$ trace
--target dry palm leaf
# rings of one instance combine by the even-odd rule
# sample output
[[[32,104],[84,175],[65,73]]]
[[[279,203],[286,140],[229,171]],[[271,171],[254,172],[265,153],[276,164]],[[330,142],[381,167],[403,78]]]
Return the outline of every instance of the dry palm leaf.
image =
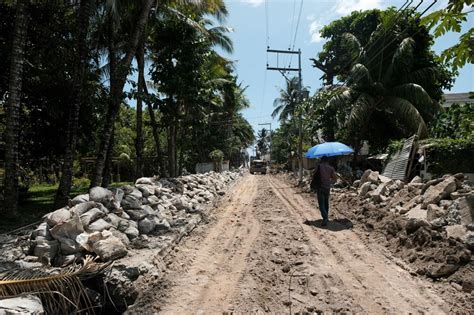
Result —
[[[87,256],[82,266],[72,266],[55,274],[48,273],[44,271],[35,269],[17,269],[6,272],[0,274],[0,298],[21,295],[25,293],[33,293],[40,296],[44,307],[47,314],[94,313],[94,308],[81,281],[96,275],[104,271],[111,264],[97,264],[91,256]]]

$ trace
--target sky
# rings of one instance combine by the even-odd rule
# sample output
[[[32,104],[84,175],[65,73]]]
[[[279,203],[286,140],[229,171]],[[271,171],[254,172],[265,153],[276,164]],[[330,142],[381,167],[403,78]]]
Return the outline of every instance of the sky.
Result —
[[[355,10],[363,10],[393,6],[399,7],[406,1],[390,0],[288,0],[260,0],[226,0],[229,14],[226,24],[234,29],[230,35],[234,44],[234,52],[226,57],[235,61],[237,76],[244,86],[248,86],[246,94],[251,103],[251,107],[243,111],[243,115],[252,125],[255,131],[264,127],[268,129],[269,125],[259,126],[263,123],[271,123],[272,130],[278,126],[277,119],[273,120],[271,116],[273,109],[273,100],[278,97],[280,88],[285,86],[285,80],[279,72],[266,70],[267,58],[266,47],[285,50],[294,46],[295,50],[302,49],[302,66],[303,86],[309,87],[312,95],[323,84],[320,79],[322,72],[312,67],[312,63],[309,59],[314,58],[324,45],[324,40],[318,35],[321,27]],[[474,91],[474,65],[470,64],[461,69],[451,92],[463,92]],[[456,43],[459,37],[459,33],[450,33],[435,40],[434,50],[438,53],[444,49]],[[474,14],[471,14],[461,31],[465,31],[474,26]],[[446,0],[438,1],[432,9],[437,9],[447,4]],[[420,6],[419,11],[423,11],[432,1],[426,1]],[[268,61],[270,66],[275,65],[276,61],[269,56]],[[301,1],[303,2],[299,24],[297,23]],[[288,58],[285,62],[279,60],[281,66],[291,64]],[[291,66],[297,66],[297,58],[292,58]],[[268,39],[267,36],[267,22],[268,24]]]

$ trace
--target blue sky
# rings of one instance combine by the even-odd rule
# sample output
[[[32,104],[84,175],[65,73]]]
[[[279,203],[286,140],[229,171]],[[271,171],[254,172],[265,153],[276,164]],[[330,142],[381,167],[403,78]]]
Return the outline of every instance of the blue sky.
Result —
[[[242,112],[256,130],[263,128],[257,124],[271,122],[273,130],[278,125],[277,121],[272,119],[273,101],[278,95],[279,88],[284,86],[284,80],[280,73],[266,70],[267,57],[266,20],[265,8],[268,7],[268,26],[269,46],[274,49],[288,49],[293,43],[297,19],[301,0],[268,0],[266,5],[264,0],[227,0],[229,14],[227,25],[235,29],[231,36],[234,43],[234,53],[226,57],[235,61],[239,80],[248,86],[246,93],[252,107]],[[322,48],[324,42],[319,36],[319,29],[328,23],[355,10],[362,10],[394,6],[399,7],[406,1],[362,0],[335,0],[331,1],[313,0],[305,0],[302,7],[302,11],[294,48],[302,50],[303,85],[309,86],[312,93],[321,86],[320,78],[323,73],[312,67],[309,58],[313,58]],[[450,92],[459,92],[474,91],[474,66],[470,64],[461,69],[459,76]],[[435,40],[434,50],[438,52],[456,43],[459,36],[457,33],[451,33]],[[474,26],[474,17],[472,13],[462,31]],[[446,0],[436,3],[433,10],[446,5]],[[418,10],[423,11],[428,4],[423,4]],[[293,57],[292,65],[297,65],[297,59]],[[290,64],[288,59],[285,63]],[[430,3],[433,1],[424,1]]]

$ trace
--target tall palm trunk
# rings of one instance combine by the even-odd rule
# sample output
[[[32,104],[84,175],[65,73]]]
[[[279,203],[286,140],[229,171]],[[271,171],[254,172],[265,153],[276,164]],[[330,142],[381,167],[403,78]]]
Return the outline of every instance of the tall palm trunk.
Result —
[[[105,162],[104,173],[102,180],[101,186],[107,188],[110,184],[112,181],[112,168],[113,150],[114,144],[115,128],[113,128],[112,133],[111,139],[109,144],[109,148],[108,148]]]
[[[168,160],[169,164],[168,168],[170,177],[175,177],[176,175],[176,125],[174,120],[173,120],[168,129]]]
[[[13,38],[8,90],[9,94],[6,109],[5,151],[5,168],[4,191],[4,209],[8,215],[14,216],[17,215],[18,195],[18,156],[19,122],[19,114],[22,84],[22,79],[27,26],[27,15],[26,8],[27,0],[17,0],[15,22]]]
[[[155,147],[159,165],[160,171],[160,175],[164,177],[168,176],[167,175],[166,169],[163,157],[161,146],[161,142],[160,140],[158,127],[152,105],[148,100],[147,102],[147,107],[150,118],[150,123],[152,128],[152,132],[155,143]],[[146,84],[144,77],[142,79],[144,83],[144,92],[146,96],[148,96],[148,92]],[[143,71],[141,74],[144,75]]]
[[[67,142],[64,157],[60,182],[55,199],[55,208],[59,208],[66,204],[70,193],[73,173],[72,172],[73,164],[77,141],[77,136],[79,121],[79,116],[82,99],[84,79],[86,70],[88,51],[86,41],[89,27],[91,4],[91,0],[81,0],[79,8],[77,22],[76,37],[76,49],[77,53],[75,62],[75,66],[73,78],[72,97],[73,97],[69,113],[67,136]]]
[[[105,120],[99,151],[97,156],[95,168],[93,176],[91,180],[91,188],[101,184],[110,144],[113,132],[115,118],[118,113],[120,105],[120,100],[117,94],[117,53],[117,49],[115,43],[115,25],[113,16],[109,16],[108,25],[108,48],[109,68],[110,88],[110,92]]]
[[[144,32],[154,0],[146,0],[144,4],[137,20],[136,27],[131,36],[125,56],[117,64],[117,72],[114,79],[111,78],[110,90],[111,94],[111,101],[106,116],[101,142],[96,160],[96,164],[92,180],[91,181],[91,187],[97,186],[101,182],[103,174],[107,152],[111,138],[114,122],[119,112],[121,103],[123,96],[123,90],[132,60],[136,53],[139,42],[143,36]]]
[[[142,106],[144,79],[144,55],[145,51],[144,46],[144,40],[142,39],[137,50],[136,56],[138,69],[139,73],[138,78],[138,88],[136,108],[136,130],[135,149],[136,153],[135,176],[137,178],[143,177],[143,143],[142,120]]]

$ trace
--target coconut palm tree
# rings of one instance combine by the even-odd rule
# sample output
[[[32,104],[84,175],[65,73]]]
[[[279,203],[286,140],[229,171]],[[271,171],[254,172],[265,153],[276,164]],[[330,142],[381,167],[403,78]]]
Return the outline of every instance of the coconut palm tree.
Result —
[[[346,124],[350,130],[362,128],[370,123],[371,117],[375,112],[382,113],[386,118],[394,121],[409,134],[419,133],[421,137],[427,136],[426,122],[431,120],[440,108],[439,104],[433,100],[423,87],[423,83],[429,79],[430,68],[416,69],[411,68],[410,64],[412,60],[415,43],[411,37],[404,38],[396,49],[383,75],[378,75],[378,63],[369,63],[367,58],[361,58],[361,62],[354,65],[351,70],[346,87],[341,88],[341,92],[332,98],[329,102],[330,106],[344,106],[351,103],[351,109]]]
[[[274,100],[273,106],[276,107],[272,113],[272,117],[274,118],[278,116],[278,118],[281,122],[285,122],[294,116],[297,106],[299,99],[299,83],[297,77],[294,77],[286,81],[286,88],[280,90],[280,97]]]
[[[17,0],[16,5],[16,10],[15,23],[13,37],[8,89],[9,92],[6,109],[5,149],[5,169],[4,190],[4,208],[7,214],[13,216],[17,215],[18,195],[18,148],[19,122],[19,116],[24,58],[24,52],[26,39],[27,25],[27,13],[26,8],[28,0]]]
[[[348,111],[345,124],[348,128],[349,133],[356,134],[361,137],[367,138],[370,127],[382,123],[387,132],[401,136],[407,136],[411,134],[417,134],[421,137],[426,137],[428,133],[426,125],[441,108],[434,98],[429,94],[436,82],[438,68],[428,62],[424,64],[419,61],[420,51],[413,37],[401,32],[391,32],[387,30],[387,25],[381,23],[373,35],[375,44],[368,50],[360,48],[357,62],[353,64],[343,87],[337,87],[338,93],[328,101],[328,106],[335,108],[348,108]],[[345,34],[346,39],[358,42],[356,37],[350,34]],[[353,47],[362,47],[357,42]]]
[[[75,67],[73,75],[73,97],[69,112],[66,149],[64,155],[60,182],[55,199],[55,207],[59,208],[65,205],[69,197],[72,180],[72,169],[78,136],[79,116],[82,99],[82,93],[85,73],[88,61],[87,35],[88,35],[92,3],[91,0],[81,0],[78,8],[76,28],[76,49],[77,53],[75,63]]]

